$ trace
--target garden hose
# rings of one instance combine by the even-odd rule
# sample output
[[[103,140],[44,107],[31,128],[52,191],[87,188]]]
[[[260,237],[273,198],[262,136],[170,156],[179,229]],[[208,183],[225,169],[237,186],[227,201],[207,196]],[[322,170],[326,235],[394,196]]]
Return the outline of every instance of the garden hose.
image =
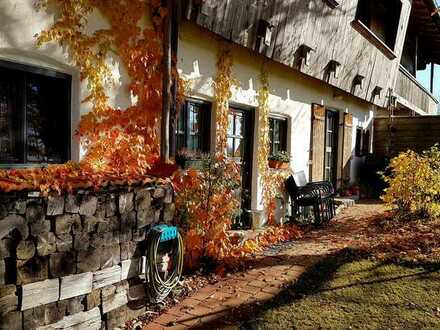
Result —
[[[184,258],[184,248],[182,238],[176,227],[172,227],[165,225],[159,225],[153,227],[149,232],[147,240],[146,254],[147,260],[146,278],[147,292],[152,303],[160,303],[168,296],[173,288],[179,283],[182,273]]]

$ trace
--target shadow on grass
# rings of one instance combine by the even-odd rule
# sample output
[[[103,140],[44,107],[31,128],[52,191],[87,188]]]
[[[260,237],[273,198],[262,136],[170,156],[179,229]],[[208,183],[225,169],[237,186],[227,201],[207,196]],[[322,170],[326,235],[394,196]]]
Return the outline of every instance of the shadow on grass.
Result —
[[[239,325],[243,329],[254,329],[255,325],[253,324],[260,314],[268,310],[291,304],[305,297],[328,291],[334,291],[359,286],[372,285],[376,283],[383,283],[396,281],[407,278],[425,276],[436,271],[440,270],[440,263],[428,263],[424,264],[416,263],[399,263],[399,266],[410,268],[422,268],[422,270],[414,273],[385,278],[358,281],[344,285],[333,287],[326,286],[335,278],[336,274],[341,267],[346,264],[367,259],[370,255],[363,250],[359,250],[347,248],[321,257],[319,261],[313,262],[299,278],[296,282],[292,283],[272,299],[258,303],[244,304],[238,307],[232,308],[216,313],[207,314],[202,317],[200,325],[192,328],[197,329],[214,329],[232,325]],[[393,264],[385,261],[379,263],[371,269],[369,271],[387,264]],[[286,264],[285,260],[279,259],[279,264]],[[299,256],[293,259],[301,259],[308,256]],[[289,260],[292,265],[295,265],[294,260]],[[274,262],[273,258],[270,257],[270,264]],[[366,270],[360,270],[361,273]]]

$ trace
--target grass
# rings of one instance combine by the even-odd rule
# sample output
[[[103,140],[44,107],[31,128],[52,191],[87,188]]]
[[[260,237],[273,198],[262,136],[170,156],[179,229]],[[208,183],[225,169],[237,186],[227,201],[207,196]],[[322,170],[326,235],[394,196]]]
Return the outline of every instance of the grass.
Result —
[[[390,329],[440,329],[440,268],[432,265],[428,268],[379,263],[363,259],[353,260],[350,254],[344,251],[342,256],[338,255],[327,258],[308,272],[292,287],[268,304],[264,305],[251,319],[241,324],[238,328],[247,329]]]

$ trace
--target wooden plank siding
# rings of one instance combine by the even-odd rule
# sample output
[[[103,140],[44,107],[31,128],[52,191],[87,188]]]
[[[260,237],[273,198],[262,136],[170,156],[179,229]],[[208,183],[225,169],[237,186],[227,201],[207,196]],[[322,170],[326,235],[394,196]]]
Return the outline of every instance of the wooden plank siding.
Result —
[[[341,63],[339,76],[329,78],[328,83],[355,96],[382,107],[387,106],[387,90],[394,87],[411,9],[411,0],[402,0],[402,8],[394,52],[396,58],[392,59],[364,35],[358,32],[352,25],[355,20],[358,0],[347,0],[342,2],[340,6],[332,8],[322,0],[207,0],[198,6],[194,4],[196,21],[198,25],[215,33],[228,40],[258,52],[278,62],[299,70],[308,75],[324,81],[327,65],[332,60]],[[257,32],[260,18],[273,25],[271,42],[269,46],[263,45],[257,41]],[[298,68],[298,51],[301,45],[306,45],[313,49],[309,65]],[[353,88],[353,81],[357,75],[365,76],[363,88]],[[373,91],[377,86],[382,88],[382,94],[373,98]]]
[[[395,92],[396,94],[408,102],[410,104],[404,104],[413,110],[421,110],[428,114],[437,114],[438,100],[419,83],[407,70],[402,67],[401,66],[397,78]]]
[[[428,149],[436,143],[440,143],[440,117],[436,116],[422,116],[418,117],[394,117],[390,122],[389,118],[374,118],[374,132],[373,151],[377,156],[382,157],[394,156],[409,149],[418,152]]]

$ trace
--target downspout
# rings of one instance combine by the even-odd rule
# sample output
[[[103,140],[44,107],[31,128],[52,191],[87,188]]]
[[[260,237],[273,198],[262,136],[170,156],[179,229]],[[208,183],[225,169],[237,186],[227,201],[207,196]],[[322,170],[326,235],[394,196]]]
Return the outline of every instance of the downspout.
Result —
[[[181,1],[176,2],[176,0],[171,0],[173,9],[172,14],[171,46],[172,66],[172,72],[177,73],[177,63],[178,46],[179,26],[180,20],[181,6],[180,8]],[[177,118],[178,111],[177,106],[178,79],[176,74],[173,78],[171,91],[172,95],[172,102],[170,124],[170,157],[174,158],[176,154],[176,140]]]
[[[172,58],[171,49],[172,17],[173,6],[172,5],[172,0],[165,0],[166,4],[167,14],[164,18],[163,23],[163,66],[162,73],[163,77],[162,96],[162,106],[161,129],[160,152],[160,158],[162,163],[169,163],[170,159],[170,120],[171,94],[171,78],[172,80],[171,67]]]

